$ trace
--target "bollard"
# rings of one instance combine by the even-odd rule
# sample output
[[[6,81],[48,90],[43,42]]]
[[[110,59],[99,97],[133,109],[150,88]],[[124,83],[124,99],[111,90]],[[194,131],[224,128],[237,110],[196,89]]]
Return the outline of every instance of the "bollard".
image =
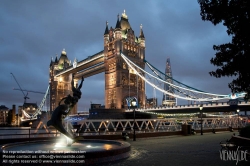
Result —
[[[212,133],[216,134],[214,133],[216,133],[214,127],[212,130]]]
[[[123,131],[122,134],[122,138],[125,140],[129,139],[128,133],[125,131]]]
[[[229,130],[231,132],[233,132],[233,129],[230,125]]]
[[[191,132],[194,136],[196,133],[194,129],[191,129]]]

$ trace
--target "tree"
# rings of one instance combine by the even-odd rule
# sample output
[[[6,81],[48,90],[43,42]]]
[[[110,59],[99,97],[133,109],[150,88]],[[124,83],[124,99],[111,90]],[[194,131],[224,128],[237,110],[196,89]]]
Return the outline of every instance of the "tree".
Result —
[[[227,27],[227,34],[233,38],[231,42],[219,45],[214,45],[213,48],[216,52],[215,57],[210,60],[211,64],[219,67],[214,71],[209,72],[210,75],[218,78],[226,76],[235,76],[232,82],[228,84],[229,88],[231,89],[232,93],[242,92],[246,92],[245,100],[250,98],[250,63],[249,59],[250,53],[250,0],[198,0],[201,9],[200,14],[203,21],[211,21],[215,25],[222,23]]]

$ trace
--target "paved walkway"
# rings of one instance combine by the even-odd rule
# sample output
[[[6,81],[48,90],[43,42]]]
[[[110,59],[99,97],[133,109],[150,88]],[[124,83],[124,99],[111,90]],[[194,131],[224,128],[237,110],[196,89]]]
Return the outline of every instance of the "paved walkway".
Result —
[[[222,161],[220,158],[220,154],[219,150],[221,149],[219,143],[228,139],[230,139],[233,133],[231,132],[221,132],[216,134],[210,133],[205,133],[201,136],[200,134],[188,136],[171,136],[151,138],[145,138],[137,139],[135,142],[131,139],[127,141],[131,144],[131,155],[129,158],[113,163],[107,163],[106,166],[183,166],[231,166],[235,166],[237,161]],[[246,165],[250,166],[250,162],[242,161],[237,162],[237,166],[244,166]]]

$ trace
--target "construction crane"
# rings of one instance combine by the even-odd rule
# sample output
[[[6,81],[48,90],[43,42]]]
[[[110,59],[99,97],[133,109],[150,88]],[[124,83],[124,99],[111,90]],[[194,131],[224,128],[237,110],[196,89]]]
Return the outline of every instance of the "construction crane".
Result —
[[[15,77],[13,73],[10,73],[13,77],[18,85],[24,96],[24,103],[26,103],[26,100],[30,98],[26,96],[28,96],[28,91],[26,95],[25,94],[18,82]]]
[[[43,92],[41,92],[29,90],[26,90],[22,89],[24,90],[20,89],[13,88],[13,90],[15,90],[24,91],[28,93],[29,92],[42,94],[46,94]]]

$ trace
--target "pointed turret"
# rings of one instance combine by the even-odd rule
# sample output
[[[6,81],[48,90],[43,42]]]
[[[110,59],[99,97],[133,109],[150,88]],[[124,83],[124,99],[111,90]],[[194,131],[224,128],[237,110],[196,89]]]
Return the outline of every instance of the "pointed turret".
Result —
[[[53,61],[53,57],[51,57],[50,67],[51,65],[52,67]]]
[[[122,34],[121,31],[121,24],[119,18],[119,13],[117,16],[117,21],[115,29],[115,39],[121,39]]]
[[[144,39],[145,39],[144,34],[142,28],[142,23],[140,26],[140,33],[139,38]]]
[[[58,63],[58,55],[56,53],[55,63]]]
[[[140,26],[140,31],[139,40],[138,40],[141,46],[144,47],[145,47],[145,38],[142,28],[142,23]]]
[[[119,17],[119,13],[117,16],[117,21],[115,29],[117,30],[122,28],[121,27]]]
[[[106,28],[104,34],[104,45],[108,43],[109,39],[109,32],[108,27],[108,23],[106,20]]]
[[[104,35],[108,35],[109,34],[108,25],[108,21],[106,21],[106,28],[104,34]]]

